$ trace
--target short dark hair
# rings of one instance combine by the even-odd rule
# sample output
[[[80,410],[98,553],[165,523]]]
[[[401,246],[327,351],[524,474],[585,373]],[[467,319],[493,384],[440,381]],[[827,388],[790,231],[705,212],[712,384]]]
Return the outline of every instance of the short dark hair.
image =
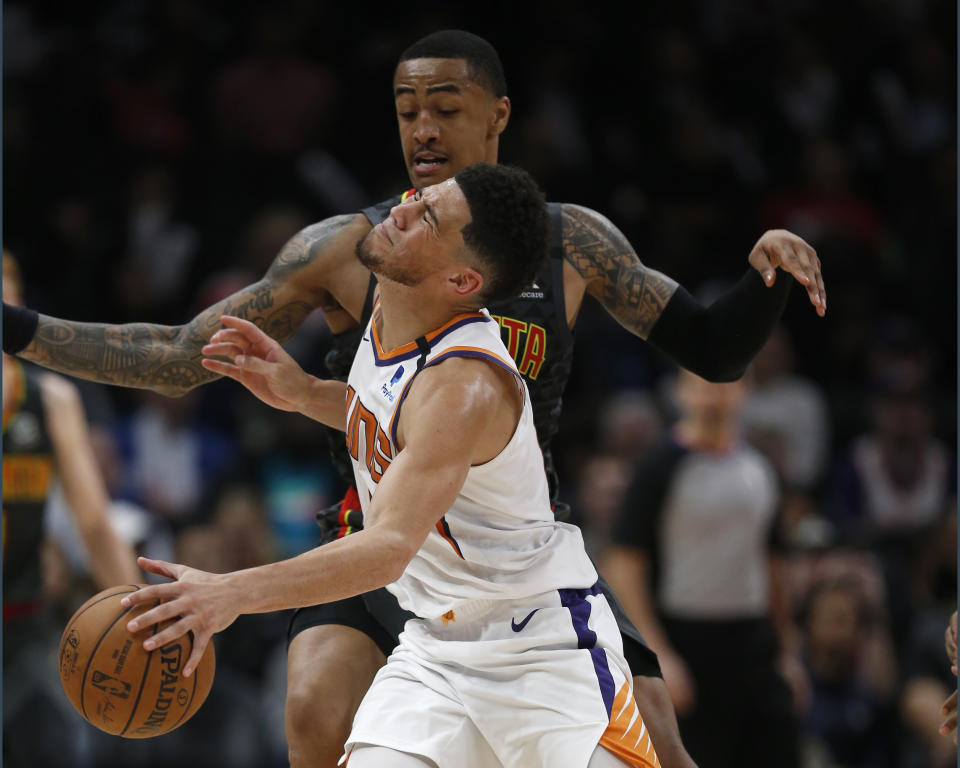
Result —
[[[484,271],[485,284],[481,297],[485,304],[514,297],[533,282],[547,259],[550,239],[550,220],[543,193],[527,171],[511,166],[477,163],[460,171],[455,178],[469,205],[472,221],[461,230],[465,244],[478,258]]]
[[[462,59],[466,60],[471,77],[474,81],[499,98],[507,95],[506,81],[500,57],[495,48],[486,40],[472,33],[461,30],[452,29],[434,32],[416,41],[400,55],[397,64],[416,58],[429,58]]]

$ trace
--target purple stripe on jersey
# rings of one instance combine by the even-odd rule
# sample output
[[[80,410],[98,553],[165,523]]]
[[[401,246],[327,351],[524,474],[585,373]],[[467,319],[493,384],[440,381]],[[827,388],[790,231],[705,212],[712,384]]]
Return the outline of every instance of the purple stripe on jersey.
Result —
[[[465,559],[458,543],[453,537],[448,524],[444,516],[440,518],[439,523],[442,524],[442,532],[444,536],[451,544],[461,559]]]
[[[410,352],[382,358],[378,355],[377,349],[375,344],[370,344],[374,355],[375,366],[381,367],[389,365],[418,357],[421,353],[418,347]],[[469,324],[479,322],[491,322],[490,318],[486,316],[468,317],[453,324],[448,328],[428,340],[429,346],[433,347],[436,343],[455,330]]]
[[[570,610],[572,622],[578,639],[578,648],[589,650],[592,658],[600,689],[608,717],[610,717],[615,693],[615,687],[604,650],[596,647],[597,635],[588,625],[591,611],[591,603],[586,599],[588,596],[601,594],[600,585],[596,584],[588,589],[562,589],[558,590],[562,606]]]
[[[432,360],[424,365],[422,370],[452,357],[468,357],[486,360],[496,364],[520,378],[518,371],[504,363],[504,361],[492,354],[487,354],[479,350],[462,350],[452,350],[442,353]],[[420,371],[417,371],[407,382],[394,408],[394,415],[390,427],[390,436],[395,449],[397,446],[397,432],[400,408],[403,403],[413,381]]]

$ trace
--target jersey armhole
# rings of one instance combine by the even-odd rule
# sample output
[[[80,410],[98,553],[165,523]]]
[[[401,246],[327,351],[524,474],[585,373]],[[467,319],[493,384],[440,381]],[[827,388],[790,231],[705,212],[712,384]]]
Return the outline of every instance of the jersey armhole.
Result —
[[[566,313],[563,265],[565,260],[563,246],[562,203],[547,203],[551,221],[551,235],[552,239],[549,257],[549,267],[552,281],[555,310],[558,320],[558,325],[563,344],[571,344],[573,339],[573,332],[567,320]]]

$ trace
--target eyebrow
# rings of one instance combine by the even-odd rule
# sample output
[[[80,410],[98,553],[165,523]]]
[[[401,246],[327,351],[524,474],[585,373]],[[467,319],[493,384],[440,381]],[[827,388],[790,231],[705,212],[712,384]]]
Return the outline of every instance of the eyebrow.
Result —
[[[447,92],[457,94],[462,93],[461,86],[451,83],[449,84],[444,84],[428,86],[426,92],[428,96],[438,92]],[[395,88],[395,97],[406,94],[412,94],[416,92],[413,87],[405,85],[400,85]]]

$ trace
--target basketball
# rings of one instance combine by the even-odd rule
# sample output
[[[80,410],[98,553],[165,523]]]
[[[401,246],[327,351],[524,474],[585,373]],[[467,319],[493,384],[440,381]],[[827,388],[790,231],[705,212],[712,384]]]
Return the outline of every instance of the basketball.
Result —
[[[124,596],[145,586],[129,584],[109,588],[92,597],[78,609],[66,626],[59,645],[59,674],[66,694],[74,707],[87,722],[108,733],[128,738],[148,738],[169,732],[188,720],[200,707],[209,693],[215,672],[215,656],[212,641],[207,647],[200,663],[188,679],[180,674],[193,649],[193,635],[188,634],[165,646],[148,652],[143,649],[142,642],[177,620],[172,619],[131,634],[126,628],[127,622],[158,604],[122,607],[120,601]]]

